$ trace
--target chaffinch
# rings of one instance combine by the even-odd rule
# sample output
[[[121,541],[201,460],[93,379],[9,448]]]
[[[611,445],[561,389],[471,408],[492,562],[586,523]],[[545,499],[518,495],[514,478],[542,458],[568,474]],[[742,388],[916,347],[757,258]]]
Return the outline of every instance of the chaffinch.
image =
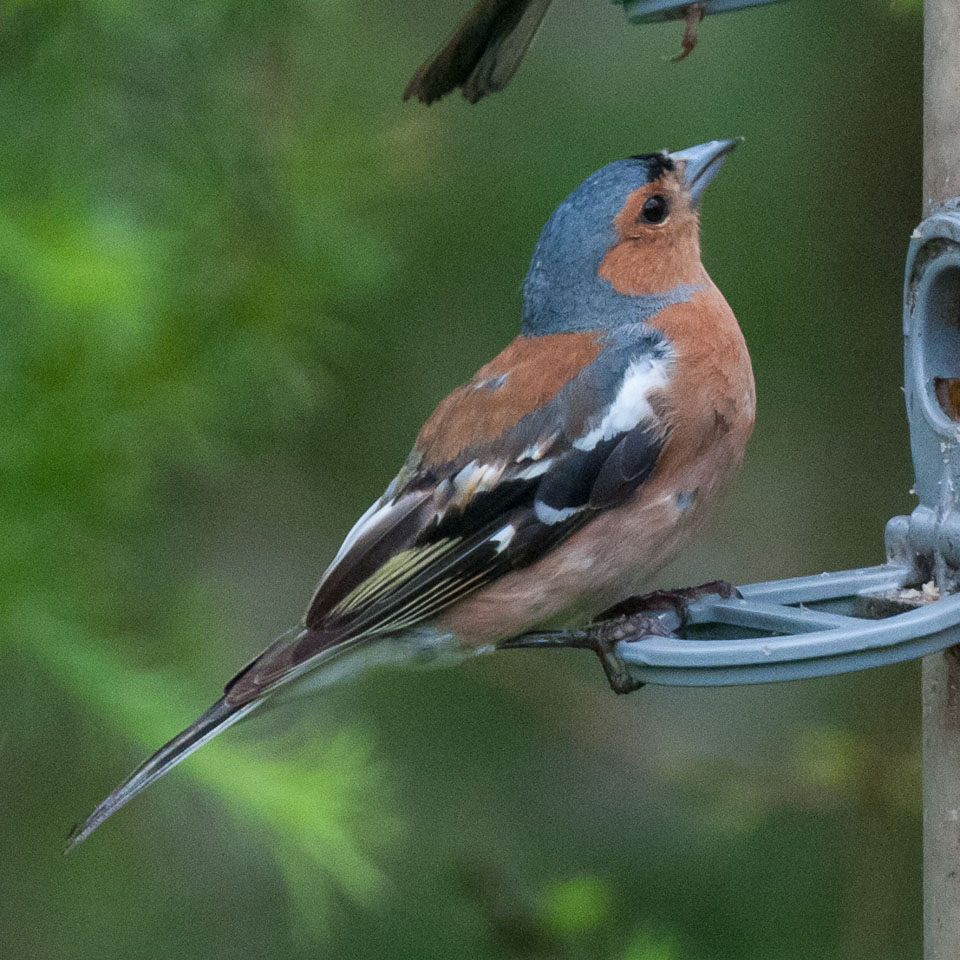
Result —
[[[383,494],[354,525],[321,579],[302,623],[273,643],[230,681],[216,704],[146,761],[73,832],[71,843],[78,843],[131,798],[203,744],[265,702],[324,685],[371,662],[393,662],[490,650],[528,630],[592,615],[631,592],[691,537],[739,464],[754,422],[755,394],[750,359],[737,320],[700,261],[698,201],[736,141],[729,140],[614,161],[591,175],[555,209],[538,240],[524,285],[521,333],[506,349],[442,401],[424,425],[405,464]],[[614,686],[610,650],[598,650]]]

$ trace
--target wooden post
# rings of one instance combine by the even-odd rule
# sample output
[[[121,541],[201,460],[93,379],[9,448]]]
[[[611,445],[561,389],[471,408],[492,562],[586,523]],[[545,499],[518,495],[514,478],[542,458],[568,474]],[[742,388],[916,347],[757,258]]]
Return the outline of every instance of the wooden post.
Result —
[[[956,647],[922,660],[923,757],[923,782],[924,960],[960,960],[960,653]],[[960,195],[960,0],[925,0],[924,55],[924,138],[923,211],[926,216],[937,202]]]
[[[955,196],[960,196],[960,5],[954,0],[925,0],[924,57],[924,143],[923,212],[926,217],[934,204]]]

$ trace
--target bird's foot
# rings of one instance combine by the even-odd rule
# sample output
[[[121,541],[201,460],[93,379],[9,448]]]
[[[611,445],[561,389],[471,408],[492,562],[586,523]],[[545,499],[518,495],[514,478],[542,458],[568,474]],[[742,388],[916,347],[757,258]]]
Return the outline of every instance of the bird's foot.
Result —
[[[668,590],[657,590],[647,594],[635,595],[620,601],[594,618],[595,623],[627,616],[658,611],[675,611],[682,627],[686,623],[688,608],[691,603],[711,594],[716,594],[725,599],[740,595],[736,587],[726,580],[715,580],[694,587],[680,588]]]
[[[587,630],[587,641],[581,646],[595,650],[611,688],[615,694],[627,694],[645,685],[632,677],[626,664],[616,653],[616,645],[621,642],[637,642],[652,636],[670,637],[674,635],[658,618],[634,614],[604,620]]]
[[[616,645],[621,642],[638,642],[653,636],[666,637],[676,636],[659,614],[674,612],[679,627],[685,626],[689,604],[705,596],[716,594],[724,598],[740,595],[735,586],[724,580],[716,580],[694,587],[659,591],[630,597],[605,610],[585,628],[574,630],[559,630],[527,633],[500,641],[497,645],[499,649],[566,648],[592,650],[598,657],[611,688],[615,693],[626,694],[645,685],[631,677],[627,664],[616,655]]]
[[[642,613],[633,613],[605,619],[578,630],[561,630],[522,634],[499,642],[498,649],[569,648],[594,651],[600,661],[611,688],[615,693],[624,694],[640,688],[644,684],[632,678],[626,664],[616,655],[616,645],[622,641],[636,642],[652,636],[674,636],[658,616],[649,616]]]
[[[671,58],[671,62],[680,62],[690,55],[697,45],[698,41],[698,31],[699,25],[706,16],[706,6],[698,0],[687,7],[685,14],[685,28],[681,43],[681,52],[676,56]]]

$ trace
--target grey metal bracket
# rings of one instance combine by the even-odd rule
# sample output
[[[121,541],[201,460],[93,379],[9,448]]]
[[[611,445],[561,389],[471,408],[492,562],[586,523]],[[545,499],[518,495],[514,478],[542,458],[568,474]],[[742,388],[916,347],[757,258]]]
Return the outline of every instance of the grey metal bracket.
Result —
[[[919,504],[910,516],[893,517],[886,526],[887,563],[879,566],[741,586],[739,599],[708,595],[689,605],[684,626],[674,612],[650,612],[672,636],[651,636],[617,645],[617,652],[637,681],[674,685],[723,685],[801,679],[890,664],[919,657],[960,643],[960,428],[960,198],[937,208],[912,234],[905,267],[903,322],[906,401]],[[634,0],[634,7],[655,5]]]
[[[915,474],[915,490],[921,502],[909,517],[895,517],[886,525],[887,556],[916,567],[918,577],[933,577],[944,592],[954,592],[960,580],[960,515],[957,508],[960,485],[960,197],[937,208],[912,234],[905,270],[903,323],[905,370],[905,393]]]

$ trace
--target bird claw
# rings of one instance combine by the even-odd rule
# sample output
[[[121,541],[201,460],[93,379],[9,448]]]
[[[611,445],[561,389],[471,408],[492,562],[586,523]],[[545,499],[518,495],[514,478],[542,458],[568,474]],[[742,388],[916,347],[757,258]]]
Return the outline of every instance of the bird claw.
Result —
[[[688,6],[685,12],[685,27],[681,43],[681,52],[676,56],[671,58],[671,62],[680,62],[690,55],[697,45],[698,41],[698,31],[699,25],[706,16],[706,6],[698,0]]]
[[[675,612],[682,627],[686,622],[689,605],[705,596],[716,594],[725,599],[741,596],[737,588],[726,580],[715,580],[693,587],[664,590],[657,590],[650,593],[628,597],[602,612],[594,619],[594,623],[642,613],[669,611]]]
[[[654,636],[676,638],[675,632],[667,627],[657,612],[673,612],[679,622],[678,629],[686,624],[689,604],[709,595],[718,595],[724,599],[742,596],[734,585],[724,580],[715,580],[693,587],[655,591],[648,594],[629,597],[600,614],[593,622],[580,646],[589,647],[597,653],[611,687],[616,694],[629,693],[645,685],[630,676],[627,666],[614,652],[619,642],[635,643]]]
[[[603,622],[590,630],[590,639],[593,643],[585,643],[581,645],[595,650],[611,688],[616,694],[624,694],[632,692],[644,686],[643,682],[635,680],[630,674],[627,665],[616,653],[616,645],[621,642],[637,642],[652,636],[671,637],[675,635],[663,625],[659,618],[635,614],[623,616]]]

